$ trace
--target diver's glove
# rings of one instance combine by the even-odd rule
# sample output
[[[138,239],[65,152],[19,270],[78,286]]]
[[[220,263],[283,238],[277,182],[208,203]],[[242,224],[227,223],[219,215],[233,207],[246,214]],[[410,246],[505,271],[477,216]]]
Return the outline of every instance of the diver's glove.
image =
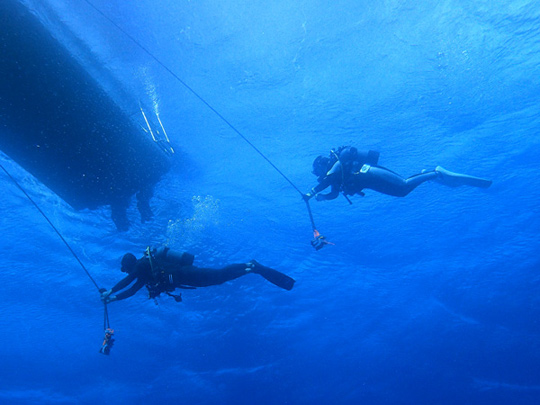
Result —
[[[322,194],[318,194],[315,197],[317,202],[318,201],[325,201],[326,199],[324,195]]]
[[[308,201],[314,196],[316,195],[316,193],[313,188],[307,193],[302,195],[303,199],[307,202]]]
[[[109,303],[117,300],[117,296],[115,295],[109,295],[106,297],[101,299],[104,304],[108,304]]]
[[[109,302],[110,298],[110,294],[112,293],[112,289],[107,290],[103,289],[100,289],[101,295],[101,299],[103,303]]]

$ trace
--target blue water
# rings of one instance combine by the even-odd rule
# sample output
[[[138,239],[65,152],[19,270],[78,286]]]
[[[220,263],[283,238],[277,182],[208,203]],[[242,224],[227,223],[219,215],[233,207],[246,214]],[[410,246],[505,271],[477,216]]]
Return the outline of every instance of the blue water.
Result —
[[[141,291],[135,297],[108,306],[117,341],[109,357],[97,353],[103,337],[103,308],[94,286],[57,235],[7,176],[2,176],[0,304],[0,403],[94,404],[107,401],[126,404],[540,404],[539,188],[538,161],[540,154],[540,5],[533,1],[295,1],[151,1],[92,0],[94,4],[204,98],[258,148],[302,191],[315,185],[310,164],[316,156],[345,143],[381,151],[380,164],[406,176],[441,165],[449,169],[493,179],[491,189],[451,188],[428,182],[403,199],[367,191],[365,197],[311,203],[318,229],[335,244],[316,252],[310,245],[311,225],[298,192],[203,103],[84,0],[27,2],[106,86],[115,77],[132,97],[156,108],[177,151],[178,162],[157,187],[151,203],[157,215],[151,224],[134,223],[129,232],[118,232],[109,218],[109,209],[75,211],[4,155],[0,161],[30,194],[63,235],[100,286],[109,287],[121,278],[118,261],[127,250],[141,255],[146,246],[164,244],[196,254],[197,265],[217,267],[254,258],[297,279],[292,292],[283,291],[253,275],[218,286],[184,291],[182,304],[163,296],[156,304]],[[92,54],[82,55],[73,38],[83,41]],[[133,204],[129,216],[139,215]]]

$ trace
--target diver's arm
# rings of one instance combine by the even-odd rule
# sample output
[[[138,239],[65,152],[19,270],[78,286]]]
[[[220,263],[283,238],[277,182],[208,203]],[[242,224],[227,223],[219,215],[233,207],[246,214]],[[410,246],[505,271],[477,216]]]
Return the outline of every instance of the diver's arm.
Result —
[[[332,200],[338,197],[339,195],[340,189],[337,185],[332,185],[331,190],[329,193],[323,194],[317,194],[316,199],[318,201],[328,200]]]
[[[138,278],[137,281],[128,289],[116,295],[116,299],[114,300],[122,300],[128,298],[132,296],[146,284]]]
[[[341,171],[330,173],[330,170],[327,175],[323,178],[317,186],[312,189],[316,196],[317,201],[327,200],[331,200],[337,198],[339,194],[341,186],[341,182],[342,178]],[[331,186],[331,192],[324,194],[319,193],[324,190]]]
[[[307,193],[303,195],[303,198],[307,201],[316,195],[321,191],[330,186],[330,182],[326,182],[326,178],[323,178],[320,183],[314,187]]]
[[[114,293],[125,288],[130,284],[136,279],[136,275],[134,274],[128,274],[126,277],[119,281],[116,285],[112,287],[111,292],[112,293]]]
[[[332,185],[334,181],[334,176],[330,175],[328,175],[321,179],[320,178],[319,184],[312,188],[311,191],[312,195],[318,194],[319,193]]]

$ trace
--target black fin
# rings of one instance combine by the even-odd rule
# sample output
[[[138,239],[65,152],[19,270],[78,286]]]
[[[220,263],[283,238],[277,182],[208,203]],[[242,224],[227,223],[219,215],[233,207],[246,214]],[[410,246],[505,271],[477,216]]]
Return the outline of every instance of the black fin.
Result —
[[[256,268],[255,272],[260,275],[268,281],[277,286],[284,289],[289,291],[293,288],[295,281],[294,279],[276,270],[260,265]]]

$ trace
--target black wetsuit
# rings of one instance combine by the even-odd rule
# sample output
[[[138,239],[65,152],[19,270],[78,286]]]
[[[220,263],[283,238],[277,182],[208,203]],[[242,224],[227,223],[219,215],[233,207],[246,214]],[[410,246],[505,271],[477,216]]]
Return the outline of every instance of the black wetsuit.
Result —
[[[385,194],[397,197],[404,197],[418,186],[426,181],[435,179],[439,176],[435,171],[431,171],[414,175],[405,179],[398,174],[386,168],[378,166],[365,167],[360,171],[352,173],[349,179],[349,183],[345,185],[344,190],[346,194],[350,194],[361,193],[363,189],[370,189]]]
[[[355,147],[342,147],[340,153],[338,153],[339,159],[334,160],[326,173],[318,178],[319,184],[312,189],[313,195],[317,193],[317,200],[331,200],[337,198],[341,190],[347,195],[362,194],[362,189],[370,189],[385,194],[398,197],[404,197],[425,181],[436,179],[438,175],[435,171],[431,171],[414,175],[406,179],[394,172],[378,165],[378,152],[373,151],[355,152]],[[331,191],[325,194],[318,194],[329,186]]]
[[[249,263],[232,264],[220,269],[204,268],[184,264],[186,260],[153,260],[152,264],[156,273],[163,270],[165,275],[164,279],[155,280],[148,257],[143,257],[137,261],[134,269],[111,289],[111,294],[116,295],[117,300],[125,299],[130,297],[147,284],[163,283],[163,291],[169,291],[187,286],[192,287],[205,287],[220,284],[238,278],[251,272],[262,276],[269,281],[278,286],[287,290],[291,290],[295,281],[284,274],[253,261]],[[130,285],[134,280],[135,282],[131,287],[120,293],[114,294]],[[174,253],[169,253],[169,256],[174,256]],[[184,255],[176,255],[177,258]]]

